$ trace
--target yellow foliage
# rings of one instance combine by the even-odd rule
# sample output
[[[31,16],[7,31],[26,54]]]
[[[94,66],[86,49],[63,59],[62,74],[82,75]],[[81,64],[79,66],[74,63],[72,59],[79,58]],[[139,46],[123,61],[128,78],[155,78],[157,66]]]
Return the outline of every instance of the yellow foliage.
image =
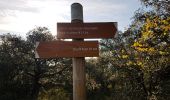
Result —
[[[137,65],[141,66],[142,64],[142,62],[137,62]]]
[[[138,49],[136,50],[143,52],[147,51],[147,48],[141,48],[139,47],[135,49]]]
[[[153,36],[153,32],[151,31],[145,31],[147,32],[143,32],[142,37],[144,40],[148,40],[147,39],[152,37]]]
[[[122,59],[123,57],[124,59],[129,57],[127,56],[129,55],[122,55]]]
[[[110,90],[112,87],[112,85],[110,84],[107,86]]]
[[[143,45],[138,42],[134,42],[133,46],[136,47],[143,47],[141,46]]]
[[[134,47],[135,47],[136,50],[141,52],[145,52],[152,53],[158,51],[154,48],[149,46],[148,43],[149,42],[145,42],[149,39],[152,39],[149,41],[152,41],[156,43],[155,41],[159,40],[156,38],[162,37],[166,35],[169,35],[170,30],[170,26],[169,21],[170,23],[170,17],[169,17],[165,19],[160,18],[162,17],[154,16],[155,17],[151,16],[153,17],[149,17],[145,20],[147,21],[145,22],[141,31],[141,36],[142,37],[138,38],[137,42],[133,42],[135,43],[131,46]],[[154,33],[156,32],[163,32],[161,33]],[[158,52],[161,53],[163,52]],[[162,31],[159,31],[160,30]],[[157,36],[158,35],[160,36]]]
[[[129,61],[125,64],[130,65],[134,64],[131,62],[133,61]]]
[[[147,17],[146,22],[143,27],[142,33],[142,37],[141,38],[145,39],[153,37],[153,34],[156,34],[152,32],[154,31],[151,30],[153,29],[159,28],[164,31],[163,32],[162,34],[169,33],[170,29],[170,23],[169,25],[170,19],[170,17],[169,17],[166,19],[162,19],[158,17],[156,17],[153,19],[148,18]]]
[[[126,51],[122,49],[121,52],[124,53]]]
[[[159,51],[159,54],[164,55],[169,54],[169,52],[167,52]]]
[[[155,52],[155,49],[153,47],[147,48],[136,47],[135,49],[141,52],[146,52],[150,53]]]
[[[152,47],[148,49],[148,51],[153,52],[156,50]]]
[[[164,25],[160,26],[161,28],[167,32],[168,31],[170,31],[170,25],[168,26],[162,26]]]

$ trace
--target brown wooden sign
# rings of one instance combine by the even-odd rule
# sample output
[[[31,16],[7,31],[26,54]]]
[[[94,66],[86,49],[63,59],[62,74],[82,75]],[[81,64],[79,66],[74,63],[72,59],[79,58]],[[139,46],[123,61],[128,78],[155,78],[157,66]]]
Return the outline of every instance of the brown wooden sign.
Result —
[[[62,39],[66,39],[83,38],[113,38],[117,31],[117,22],[110,22],[104,23],[104,22],[102,23],[57,23],[57,38]]]
[[[98,57],[99,55],[98,41],[81,41],[83,42],[75,41],[51,41],[49,42],[37,42],[36,45],[36,49],[35,58],[48,58],[65,57]]]

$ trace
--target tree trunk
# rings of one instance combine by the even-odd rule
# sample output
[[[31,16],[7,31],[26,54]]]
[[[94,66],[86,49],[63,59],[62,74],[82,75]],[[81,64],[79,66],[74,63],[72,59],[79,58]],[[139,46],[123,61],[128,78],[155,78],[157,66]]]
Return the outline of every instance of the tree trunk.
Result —
[[[40,87],[40,82],[39,84],[40,76],[41,71],[40,73],[41,70],[40,65],[41,65],[40,62],[42,62],[37,60],[39,59],[35,59],[35,63],[36,63],[34,71],[35,74],[33,78],[34,78],[33,81],[33,87],[31,95],[32,95],[33,100],[37,100],[38,98]]]
[[[38,98],[40,88],[40,84],[38,83],[39,79],[40,78],[35,76],[33,85],[32,94],[33,100],[37,100]]]

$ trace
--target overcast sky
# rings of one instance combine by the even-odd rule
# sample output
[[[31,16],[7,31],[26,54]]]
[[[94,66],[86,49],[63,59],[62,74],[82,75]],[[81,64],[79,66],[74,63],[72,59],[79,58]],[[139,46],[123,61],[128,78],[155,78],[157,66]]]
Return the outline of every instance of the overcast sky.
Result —
[[[8,32],[16,33],[22,36],[26,36],[24,35],[30,30],[38,26],[44,26],[49,28],[53,35],[56,35],[56,23],[59,22],[70,22],[71,20],[70,7],[72,3],[77,2],[82,4],[83,5],[84,17],[84,22],[118,22],[118,29],[122,31],[126,28],[127,28],[131,21],[130,19],[133,17],[135,11],[140,7],[141,7],[141,3],[137,0],[0,0],[0,34]]]

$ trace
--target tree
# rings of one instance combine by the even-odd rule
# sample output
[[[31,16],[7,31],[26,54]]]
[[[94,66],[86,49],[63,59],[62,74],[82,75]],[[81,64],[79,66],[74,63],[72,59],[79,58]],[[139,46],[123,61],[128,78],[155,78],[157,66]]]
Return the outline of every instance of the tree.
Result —
[[[35,45],[34,47],[36,41],[50,41],[54,40],[54,38],[50,33],[47,28],[43,27],[37,27],[29,32],[27,38],[27,40],[25,40],[20,37],[13,35],[8,34],[6,35],[2,35],[1,39],[0,52],[0,83],[1,81],[0,88],[1,92],[0,90],[1,96],[0,94],[0,99],[7,100],[37,100],[39,95],[45,91],[50,91],[52,92],[51,88],[55,87],[55,92],[57,88],[58,89],[65,91],[69,93],[72,92],[72,88],[69,88],[72,86],[71,77],[71,72],[70,70],[72,69],[71,64],[71,59],[64,58],[50,59],[35,59],[34,53],[35,47]],[[61,91],[56,91],[59,92]]]
[[[117,100],[122,99],[137,99],[141,100],[145,99],[146,96],[145,91],[146,89],[143,87],[144,85],[143,79],[144,80],[143,74],[141,68],[141,63],[138,61],[137,56],[133,48],[131,48],[131,46],[135,37],[135,35],[131,34],[130,35],[125,32],[125,33],[118,32],[120,33],[114,39],[106,40],[102,40],[101,43],[101,47],[104,51],[105,57],[109,58],[109,61],[106,61],[110,63],[110,67],[111,67],[115,70],[113,74],[112,72],[112,76],[114,76],[115,85],[114,87],[113,98]],[[129,32],[128,30],[127,32]]]
[[[28,95],[30,95],[30,89],[32,86],[31,87],[30,77],[24,73],[24,69],[28,67],[29,67],[30,58],[29,60],[30,55],[29,54],[30,48],[28,48],[26,47],[30,45],[20,37],[14,36],[16,35],[7,34],[1,36],[2,41],[0,47],[0,86],[0,99],[5,100],[22,100],[23,98],[30,99]]]
[[[153,7],[153,8],[156,12],[160,14],[167,15],[169,16],[170,12],[170,8],[169,4],[170,2],[167,0],[140,0],[146,7],[150,6],[148,7]]]
[[[27,73],[33,77],[33,84],[32,95],[33,95],[35,100],[37,100],[39,92],[40,92],[40,88],[41,88],[47,91],[51,91],[50,89],[54,87],[61,88],[65,89],[66,91],[71,92],[70,85],[71,87],[72,82],[70,82],[72,78],[70,77],[71,72],[70,71],[72,67],[71,66],[71,59],[64,58],[46,59],[35,59],[34,56],[34,51],[35,47],[34,46],[36,42],[47,41],[53,41],[56,39],[51,35],[50,31],[47,28],[43,27],[38,27],[32,30],[27,33],[27,42],[29,42],[32,47],[32,51],[33,51],[31,55],[32,55],[33,62],[32,63],[33,70],[29,70]],[[41,92],[43,92],[42,90]]]
[[[148,11],[149,12],[142,11],[141,13],[140,9],[136,14],[133,22],[127,33],[135,35],[134,41],[131,46],[135,51],[136,56],[138,60],[141,64],[141,69],[143,73],[144,77],[144,83],[146,83],[142,86],[146,89],[146,92],[148,99],[154,98],[157,99],[157,98],[162,99],[166,99],[170,98],[168,95],[167,97],[168,91],[165,94],[167,95],[163,95],[162,92],[164,89],[161,84],[165,82],[165,83],[169,82],[169,78],[164,79],[160,77],[164,77],[168,75],[170,75],[166,73],[170,73],[169,70],[164,71],[166,70],[164,69],[169,69],[169,59],[170,51],[169,53],[170,33],[169,35],[170,29],[170,24],[169,26],[170,17],[168,12],[169,6],[164,3],[169,1],[163,0],[140,0],[143,1],[146,6],[151,6],[155,8],[160,8],[160,9]],[[167,74],[160,74],[161,72],[165,73]]]

